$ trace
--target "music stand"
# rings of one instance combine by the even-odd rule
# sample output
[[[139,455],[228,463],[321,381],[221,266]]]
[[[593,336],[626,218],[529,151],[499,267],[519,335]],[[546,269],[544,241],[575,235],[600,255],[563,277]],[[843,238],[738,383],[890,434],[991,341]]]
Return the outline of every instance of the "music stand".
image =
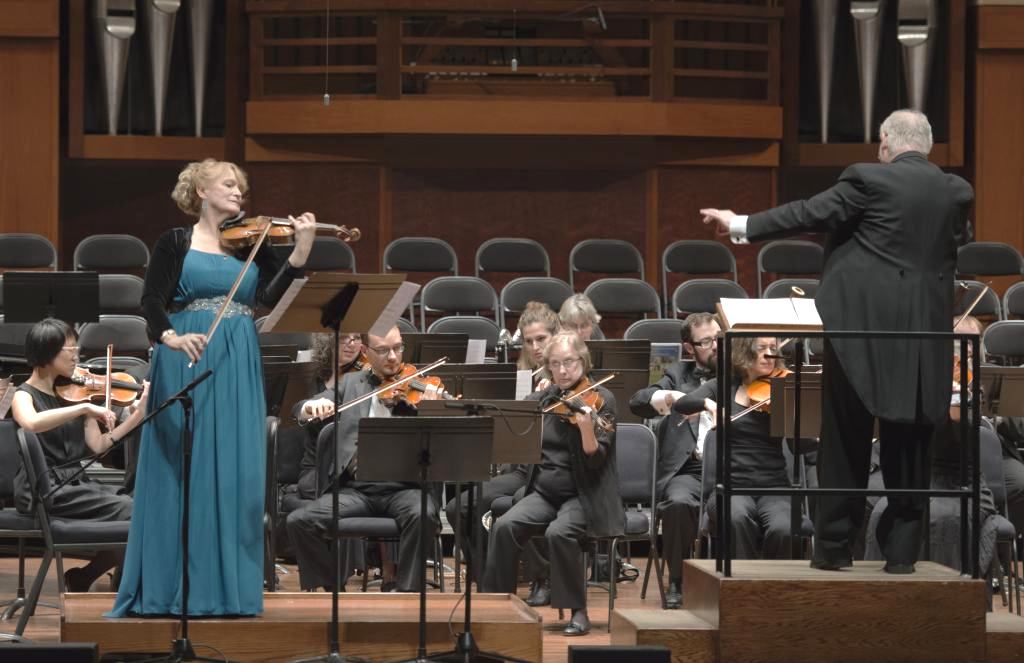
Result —
[[[456,394],[465,399],[514,399],[517,376],[517,368],[515,364],[508,363],[486,364],[460,364],[448,362],[430,373],[441,378],[450,393]]]
[[[293,282],[264,323],[262,331],[305,332],[322,332],[323,328],[333,331],[334,347],[337,347],[341,333],[360,333],[368,330],[382,336],[394,325],[420,286],[404,282],[404,276],[399,274],[366,275],[319,272]],[[338,506],[337,457],[338,413],[336,408],[334,415],[335,442],[332,446],[332,466],[335,475],[332,479],[332,544],[335,548],[335,578],[332,591],[332,615],[327,634],[329,652],[325,655],[301,660],[308,661],[327,661],[331,663],[360,660],[354,657],[344,657],[340,654],[339,625],[340,546],[338,540]],[[334,381],[334,402],[340,399],[339,380]]]
[[[403,355],[406,362],[414,364],[428,364],[446,356],[452,362],[464,364],[467,356],[469,335],[465,333],[410,333],[402,335],[405,348]]]
[[[615,395],[616,403],[627,403],[632,395],[650,384],[651,341],[642,339],[634,340],[602,340],[588,341],[587,346],[592,358],[594,377],[599,379],[610,373],[615,373],[616,377],[603,386]],[[628,408],[620,407],[617,419],[621,423],[643,423],[643,418],[632,413]]]
[[[34,323],[46,318],[58,318],[69,324],[99,321],[99,280],[97,272],[6,272],[3,279],[4,323]]]

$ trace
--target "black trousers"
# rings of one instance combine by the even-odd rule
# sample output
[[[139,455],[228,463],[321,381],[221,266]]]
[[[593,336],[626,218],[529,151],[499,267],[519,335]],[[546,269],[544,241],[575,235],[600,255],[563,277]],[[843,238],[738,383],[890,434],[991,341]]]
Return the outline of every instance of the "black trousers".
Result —
[[[534,491],[518,502],[503,516],[493,523],[487,561],[482,582],[482,590],[486,592],[516,593],[519,557],[531,537],[543,535],[547,545],[550,569],[552,607],[576,610],[586,607],[586,584],[583,551],[580,541],[586,534],[586,516],[579,498],[575,497],[557,507]]]
[[[790,551],[788,543],[792,531],[790,498],[785,496],[759,496],[735,495],[731,498],[731,555],[733,559],[787,559]],[[711,532],[715,533],[717,504],[715,499],[708,501],[708,513]]]
[[[874,418],[850,383],[830,343],[826,340],[823,367],[823,398],[822,443],[818,461],[819,482],[822,488],[867,488],[870,467]],[[929,445],[934,426],[923,423],[899,423],[879,419],[879,457],[883,480],[887,488],[926,489],[930,483]],[[865,497],[823,497],[819,499],[815,524],[816,540],[815,559],[822,561],[842,561],[851,557],[851,546],[862,527],[865,514]],[[922,536],[922,521],[926,500],[922,497],[891,498],[879,520],[876,535],[885,559],[892,564],[912,564],[917,560]],[[919,395],[908,395],[918,399],[917,410],[921,411]]]
[[[489,534],[482,526],[481,516],[491,510],[492,501],[500,497],[510,497],[526,484],[526,476],[523,472],[513,471],[492,478],[482,484],[479,500],[474,503],[474,513],[470,514],[468,510],[468,490],[461,493],[461,514],[457,513],[455,499],[450,500],[444,508],[449,523],[454,529],[457,516],[461,515],[459,544],[466,557],[473,553],[469,542],[469,534],[472,528],[474,541],[481,542],[484,559],[473,560],[474,580],[478,580],[482,572],[482,565],[486,555]]]
[[[420,488],[399,488],[382,491],[366,482],[341,488],[338,499],[339,519],[361,517],[391,517],[397,521],[400,531],[397,582],[399,591],[411,592],[418,591],[423,567],[420,561],[420,549],[425,543],[421,537]],[[332,496],[328,493],[289,514],[286,529],[295,548],[302,590],[334,586],[334,558],[326,537],[330,530]],[[428,537],[435,536],[439,527],[438,510],[432,495],[427,495]],[[352,566],[350,562],[342,558],[344,573],[349,573]]]
[[[666,485],[658,507],[662,525],[663,553],[667,565],[670,581],[681,582],[683,559],[689,558],[694,542],[698,535],[701,492],[700,464],[694,463],[696,467],[696,474],[684,471],[671,478]]]

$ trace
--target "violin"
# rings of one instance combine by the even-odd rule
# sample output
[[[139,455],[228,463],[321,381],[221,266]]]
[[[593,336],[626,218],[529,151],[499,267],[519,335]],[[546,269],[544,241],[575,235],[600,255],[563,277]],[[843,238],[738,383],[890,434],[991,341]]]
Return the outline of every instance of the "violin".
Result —
[[[83,366],[77,366],[66,384],[57,385],[54,390],[63,401],[70,403],[92,403],[104,405],[106,401],[106,391],[110,389],[110,404],[122,407],[130,406],[142,395],[143,387],[130,374],[122,372],[114,372],[107,374],[95,372]]]
[[[458,400],[455,396],[445,390],[442,380],[436,376],[415,375],[421,371],[411,364],[403,364],[398,372],[390,378],[382,382],[381,389],[377,395],[380,401],[391,407],[401,404],[414,410],[420,401],[424,399],[431,400]]]
[[[274,245],[289,245],[294,243],[294,224],[288,219],[264,216],[230,219],[220,225],[220,240],[222,245],[233,250],[237,250],[253,246],[266,231],[266,241]],[[317,231],[329,231],[345,242],[355,242],[361,238],[361,231],[357,228],[349,228],[343,225],[315,223]]]
[[[595,388],[614,378],[616,374],[611,374],[593,383],[585,376],[576,386],[575,389],[566,394],[556,397],[558,402],[542,410],[543,413],[557,415],[568,421],[572,422],[576,413],[573,408],[586,410],[592,415],[596,427],[606,432],[615,432],[615,423],[601,416],[599,412],[604,406],[604,399]]]
[[[370,366],[368,358],[364,352],[360,352],[358,356],[351,362],[339,368],[338,373],[338,377],[345,375],[349,373],[358,372],[366,369]]]
[[[785,368],[777,368],[767,375],[756,378],[748,384],[746,388],[748,398],[750,405],[731,417],[730,421],[735,421],[750,412],[755,411],[769,413],[771,404],[771,379],[776,378],[784,378],[794,372]]]

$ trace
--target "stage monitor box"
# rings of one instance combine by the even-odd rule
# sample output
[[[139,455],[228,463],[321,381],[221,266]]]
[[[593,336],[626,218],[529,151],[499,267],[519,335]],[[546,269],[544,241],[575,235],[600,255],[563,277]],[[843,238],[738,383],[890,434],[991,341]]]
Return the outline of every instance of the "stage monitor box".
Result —
[[[439,334],[417,333],[407,333],[402,335],[402,340],[405,347],[402,358],[404,362],[420,365],[429,364],[443,357],[447,357],[450,363],[465,363],[467,354],[469,335],[464,333]]]
[[[96,663],[99,659],[99,649],[97,643],[57,643],[39,644],[16,643],[0,646],[0,663]]]
[[[621,646],[617,645],[597,646],[585,646],[575,645],[569,647],[568,663],[621,663],[625,662],[634,663],[672,663],[671,650],[663,646]]]

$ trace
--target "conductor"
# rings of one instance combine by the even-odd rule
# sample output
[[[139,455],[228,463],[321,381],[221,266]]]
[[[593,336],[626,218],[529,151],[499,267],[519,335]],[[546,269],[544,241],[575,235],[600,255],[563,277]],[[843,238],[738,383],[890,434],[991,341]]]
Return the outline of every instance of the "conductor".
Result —
[[[824,267],[816,303],[826,331],[947,331],[953,308],[954,275],[958,245],[971,239],[967,211],[973,200],[973,189],[963,178],[945,173],[927,160],[932,146],[932,129],[925,115],[914,110],[898,110],[889,115],[880,126],[879,164],[854,164],[844,171],[835,185],[811,198],[746,216],[727,210],[701,209],[702,218],[737,243],[766,240],[803,232],[827,232]],[[922,340],[835,339],[824,346],[822,448],[818,465],[821,488],[863,488],[867,485],[874,420],[878,418],[882,476],[887,488],[928,489],[929,481],[928,443],[935,425],[948,417],[952,364],[948,343]],[[811,567],[834,570],[852,566],[851,546],[864,518],[864,497],[821,497],[815,524],[817,542]],[[876,531],[889,573],[912,573],[920,547],[924,498],[891,498]]]

